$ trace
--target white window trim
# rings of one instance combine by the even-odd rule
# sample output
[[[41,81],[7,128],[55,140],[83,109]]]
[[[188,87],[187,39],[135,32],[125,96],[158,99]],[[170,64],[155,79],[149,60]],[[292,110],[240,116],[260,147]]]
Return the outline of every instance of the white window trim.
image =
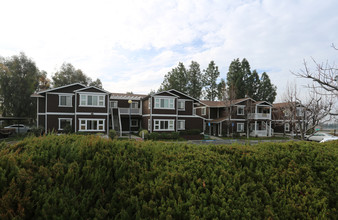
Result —
[[[244,115],[244,110],[245,106],[244,105],[238,106],[240,105],[235,106],[237,107],[237,115]],[[241,114],[239,114],[239,109],[242,108],[243,109],[243,113]]]
[[[237,123],[237,132],[244,132],[244,127],[244,123]],[[240,125],[239,127],[240,124],[241,126],[243,129],[243,130],[239,130]]]
[[[185,111],[185,100],[178,100],[178,110],[181,111]],[[183,103],[183,108],[179,108],[179,104],[180,102]]]
[[[148,105],[148,109],[152,108],[151,107],[151,102],[152,98],[149,98]]]
[[[178,120],[177,124],[178,124],[178,128],[176,129],[181,130],[185,130],[185,120]],[[180,123],[182,123],[183,121],[183,128],[181,127],[179,127]]]
[[[284,130],[285,132],[289,132],[290,130],[290,124],[289,123],[285,123],[284,126]]]
[[[70,121],[70,125],[72,126],[72,118],[58,118],[58,130],[64,130],[60,127],[61,125],[61,120],[66,120]]]
[[[174,110],[175,108],[175,98],[163,97],[154,97],[155,101],[154,109],[169,109]],[[168,101],[168,106],[167,108],[163,107],[160,106],[161,101],[157,102],[157,100],[162,100],[160,99],[165,99],[163,100],[167,99]],[[172,99],[172,106],[174,107],[170,107],[170,103]],[[155,106],[158,104],[159,104],[159,106]]]
[[[138,123],[139,125],[138,119],[131,119],[131,127],[138,127]],[[136,124],[134,126],[133,124],[133,120],[135,122],[136,120]]]
[[[131,105],[131,109],[138,109],[139,108],[138,105],[138,101],[132,101]],[[132,105],[135,104],[136,104],[137,107],[135,108],[136,107]]]
[[[151,122],[149,118],[148,120],[148,131],[150,131],[151,126]]]
[[[206,107],[202,107],[201,110],[201,115],[206,115]]]
[[[154,131],[175,131],[175,123],[174,121],[176,120],[170,119],[169,120],[163,119],[154,119]],[[161,129],[160,126],[161,125],[161,121],[168,121],[168,129]],[[171,121],[172,122],[172,126],[171,130],[169,127]],[[159,127],[160,128],[156,129],[156,126],[158,122]]]
[[[96,131],[105,131],[105,119],[88,118],[79,118],[79,131],[91,131],[89,132]],[[94,130],[95,129],[88,130],[87,127],[87,121],[97,121],[97,127],[99,127],[99,121],[103,121],[103,128],[102,130],[98,129]],[[81,128],[81,121],[85,120],[83,121],[85,121],[85,129],[83,130]]]
[[[59,94],[59,105],[57,106],[62,107],[73,107],[72,102],[72,95],[67,94],[63,95],[65,94]],[[70,105],[61,105],[61,98],[62,96],[69,97],[70,97]]]
[[[104,108],[106,107],[105,102],[106,104],[105,95],[106,94],[99,94],[101,95],[95,94],[80,94],[79,101],[79,107],[91,107]],[[88,105],[88,96],[93,96],[91,97],[96,96],[97,98],[97,105]],[[80,103],[82,102],[81,98],[83,96],[84,96],[86,97],[85,102],[87,104],[84,105]],[[100,96],[104,97],[103,98],[103,105],[99,105],[100,100],[99,99]]]
[[[118,108],[118,101],[110,101],[110,105],[111,103],[110,107],[115,109]],[[115,108],[114,106],[115,104],[112,103],[116,103],[116,106]]]

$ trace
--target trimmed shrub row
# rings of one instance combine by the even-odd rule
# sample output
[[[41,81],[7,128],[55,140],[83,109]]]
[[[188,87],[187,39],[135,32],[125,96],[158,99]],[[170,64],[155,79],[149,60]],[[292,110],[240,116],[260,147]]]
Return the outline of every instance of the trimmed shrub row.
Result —
[[[11,146],[0,142],[0,219],[337,219],[338,183],[338,141],[321,144],[305,142],[267,143],[250,146],[232,145],[202,146],[174,143],[109,140],[92,135],[83,136],[79,135],[49,135],[42,137],[32,137]]]

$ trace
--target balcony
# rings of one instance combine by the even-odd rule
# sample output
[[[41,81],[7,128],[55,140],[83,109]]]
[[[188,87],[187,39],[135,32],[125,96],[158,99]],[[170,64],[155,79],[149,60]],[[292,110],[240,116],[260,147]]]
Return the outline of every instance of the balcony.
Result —
[[[141,109],[139,108],[130,108],[132,109],[128,108],[119,108],[121,116],[122,115],[129,115],[129,111],[131,115],[141,115]]]
[[[262,119],[271,120],[271,114],[269,113],[249,113],[248,116],[249,119],[256,119],[254,120]]]

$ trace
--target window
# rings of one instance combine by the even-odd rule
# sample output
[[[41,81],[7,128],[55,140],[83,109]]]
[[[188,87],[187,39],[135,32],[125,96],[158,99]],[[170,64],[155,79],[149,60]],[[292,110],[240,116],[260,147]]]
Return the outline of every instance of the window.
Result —
[[[131,122],[131,127],[138,127],[138,120],[136,119],[132,119]]]
[[[206,107],[202,107],[204,108],[201,108],[201,113],[202,115],[206,115]]]
[[[303,109],[299,107],[297,107],[296,112],[297,117],[298,116],[302,116],[303,114]]]
[[[70,118],[59,118],[59,123],[58,130],[64,130],[64,128],[68,126],[72,126],[72,119]]]
[[[101,107],[105,107],[105,98],[104,100],[105,95],[97,95],[81,94],[80,97],[80,106],[84,106]]]
[[[174,131],[174,120],[154,120],[154,131]]]
[[[286,123],[284,126],[284,130],[285,132],[289,132],[290,131],[290,127],[289,123]]]
[[[59,106],[62,107],[72,107],[72,96],[70,95],[59,95]]]
[[[118,101],[110,101],[110,107],[113,108],[118,108]]]
[[[237,106],[237,115],[244,115],[244,106]]]
[[[153,98],[150,98],[148,104],[149,102],[148,107],[149,110],[151,106],[151,99]]]
[[[178,122],[178,130],[185,130],[185,120],[178,120],[177,124]]]
[[[284,110],[284,116],[288,117],[289,115],[289,111],[288,110]]]
[[[155,98],[155,108],[160,109],[174,109],[174,99],[172,98]]]
[[[193,115],[196,115],[196,110],[197,109],[193,108]]]
[[[244,132],[244,123],[237,123],[237,132]]]
[[[80,123],[80,127],[79,131],[104,131],[104,119],[79,119]]]
[[[138,108],[138,102],[134,102],[134,100],[131,104],[131,108],[136,109]]]
[[[181,100],[178,100],[178,110],[185,110],[185,101]]]

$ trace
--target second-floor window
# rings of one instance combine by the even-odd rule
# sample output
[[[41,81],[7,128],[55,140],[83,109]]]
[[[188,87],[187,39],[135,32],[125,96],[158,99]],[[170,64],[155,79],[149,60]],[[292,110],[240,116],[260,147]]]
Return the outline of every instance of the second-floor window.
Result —
[[[138,102],[134,102],[134,100],[131,104],[131,108],[136,109],[138,108]]]
[[[158,109],[174,109],[174,99],[172,98],[155,98],[155,108]]]
[[[178,100],[178,110],[185,110],[185,101],[181,100]]]
[[[202,115],[206,115],[206,107],[202,107],[204,108],[201,108],[201,113]]]
[[[80,106],[84,106],[101,107],[105,107],[105,95],[97,95],[81,94],[80,97]]]
[[[237,115],[244,115],[244,106],[237,106]]]
[[[70,95],[59,95],[59,106],[62,107],[72,107],[72,96]]]
[[[110,101],[110,107],[113,108],[118,108],[118,101]]]

